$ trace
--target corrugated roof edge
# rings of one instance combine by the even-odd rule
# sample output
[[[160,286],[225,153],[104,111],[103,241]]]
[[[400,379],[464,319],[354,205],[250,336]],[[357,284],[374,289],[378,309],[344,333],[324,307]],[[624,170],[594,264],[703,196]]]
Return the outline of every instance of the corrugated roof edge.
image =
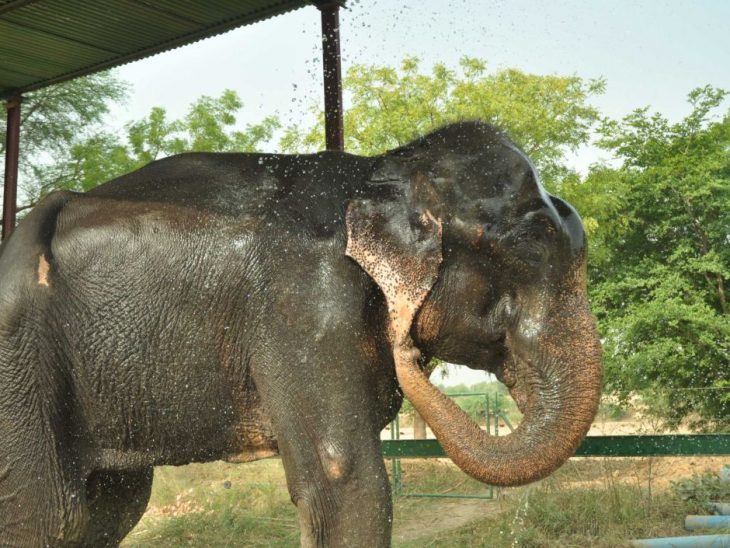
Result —
[[[201,29],[195,32],[120,56],[103,62],[88,66],[50,78],[38,81],[22,88],[0,91],[0,100],[6,100],[50,85],[59,83],[106,69],[113,68],[192,44],[202,40],[223,34],[244,26],[267,20],[282,14],[292,12],[308,6],[313,6],[309,0],[296,0],[276,8],[266,10],[261,16],[255,16],[255,12],[226,20],[218,24]]]

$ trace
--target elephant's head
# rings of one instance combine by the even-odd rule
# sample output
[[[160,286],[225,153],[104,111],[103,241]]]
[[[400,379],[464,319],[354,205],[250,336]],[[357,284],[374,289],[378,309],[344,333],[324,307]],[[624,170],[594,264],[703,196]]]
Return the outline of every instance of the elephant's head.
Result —
[[[403,391],[432,429],[449,456],[460,468],[479,480],[495,485],[518,485],[545,477],[572,455],[590,427],[599,403],[602,372],[600,344],[587,300],[585,277],[586,239],[579,216],[567,203],[544,192],[529,159],[500,132],[480,122],[454,124],[377,158],[371,180],[373,194],[348,204],[348,252],[369,274],[385,293],[390,315],[389,334],[395,358],[397,378]],[[490,436],[429,382],[421,367],[429,356],[493,372],[509,388],[525,417],[515,432],[505,437]]]

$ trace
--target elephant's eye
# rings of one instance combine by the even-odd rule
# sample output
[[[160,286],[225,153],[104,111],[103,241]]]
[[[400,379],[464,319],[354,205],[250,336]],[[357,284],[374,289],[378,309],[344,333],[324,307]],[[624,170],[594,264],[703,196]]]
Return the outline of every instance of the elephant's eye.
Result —
[[[515,257],[531,266],[538,267],[543,264],[547,257],[547,248],[539,238],[521,238],[515,245],[513,249]]]
[[[551,246],[557,233],[557,229],[550,219],[542,217],[534,216],[527,223],[515,228],[507,237],[506,241],[514,257],[520,261],[532,267],[538,268],[545,263],[550,253]]]

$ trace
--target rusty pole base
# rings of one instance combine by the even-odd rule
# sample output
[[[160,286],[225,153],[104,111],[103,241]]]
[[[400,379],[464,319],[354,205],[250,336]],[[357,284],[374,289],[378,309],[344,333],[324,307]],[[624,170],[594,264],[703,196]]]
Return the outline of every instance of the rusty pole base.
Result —
[[[3,240],[10,236],[15,227],[16,218],[19,153],[20,111],[21,97],[18,96],[6,102],[7,118],[6,147],[3,205],[2,236]]]

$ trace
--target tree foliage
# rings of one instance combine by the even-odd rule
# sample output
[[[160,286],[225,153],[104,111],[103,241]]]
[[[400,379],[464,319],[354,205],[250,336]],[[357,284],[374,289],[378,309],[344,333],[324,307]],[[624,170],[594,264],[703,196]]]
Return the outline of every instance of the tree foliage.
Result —
[[[689,93],[690,114],[675,124],[646,108],[639,109],[619,121],[605,120],[600,127],[599,145],[615,154],[621,163],[619,167],[594,166],[584,183],[568,185],[566,192],[587,219],[592,241],[590,267],[592,300],[604,340],[607,387],[625,396],[632,391],[652,390],[655,409],[673,424],[688,416],[704,427],[726,428],[730,422],[730,319],[726,295],[730,268],[730,112],[717,116],[727,92],[707,86]]]
[[[402,61],[399,68],[363,65],[355,65],[349,69],[343,82],[344,91],[351,104],[344,115],[345,147],[351,153],[371,155],[408,143],[415,138],[447,123],[462,120],[477,119],[492,123],[508,132],[511,138],[524,149],[537,165],[549,186],[555,186],[568,171],[564,164],[565,154],[589,142],[591,126],[599,119],[599,112],[588,103],[590,98],[604,91],[604,82],[600,80],[586,81],[578,77],[548,76],[528,74],[515,69],[504,69],[489,73],[483,60],[463,57],[458,70],[452,70],[441,64],[435,65],[429,73],[422,72],[418,58],[409,57]],[[319,122],[312,128],[288,127],[281,144],[282,149],[289,152],[311,151],[324,148],[324,114],[315,106]]]
[[[113,72],[102,72],[37,90],[24,96],[21,111],[21,142],[20,151],[21,189],[31,198],[29,203],[21,204],[21,210],[36,202],[33,198],[58,186],[61,182],[54,177],[57,164],[65,162],[72,148],[99,130],[111,103],[123,100],[127,92],[127,85],[118,79]],[[3,123],[0,127],[0,156],[4,158],[6,138],[6,128]]]
[[[277,118],[271,115],[259,123],[246,126],[243,130],[236,129],[237,116],[244,106],[235,91],[226,90],[217,98],[202,96],[193,103],[183,118],[171,120],[164,108],[154,106],[146,118],[132,122],[126,125],[122,134],[100,131],[80,141],[73,143],[63,161],[56,162],[50,169],[46,177],[54,181],[52,188],[82,191],[87,191],[104,182],[143,166],[156,159],[184,152],[251,152],[270,139],[279,125]],[[39,198],[49,187],[43,186],[34,197]]]

